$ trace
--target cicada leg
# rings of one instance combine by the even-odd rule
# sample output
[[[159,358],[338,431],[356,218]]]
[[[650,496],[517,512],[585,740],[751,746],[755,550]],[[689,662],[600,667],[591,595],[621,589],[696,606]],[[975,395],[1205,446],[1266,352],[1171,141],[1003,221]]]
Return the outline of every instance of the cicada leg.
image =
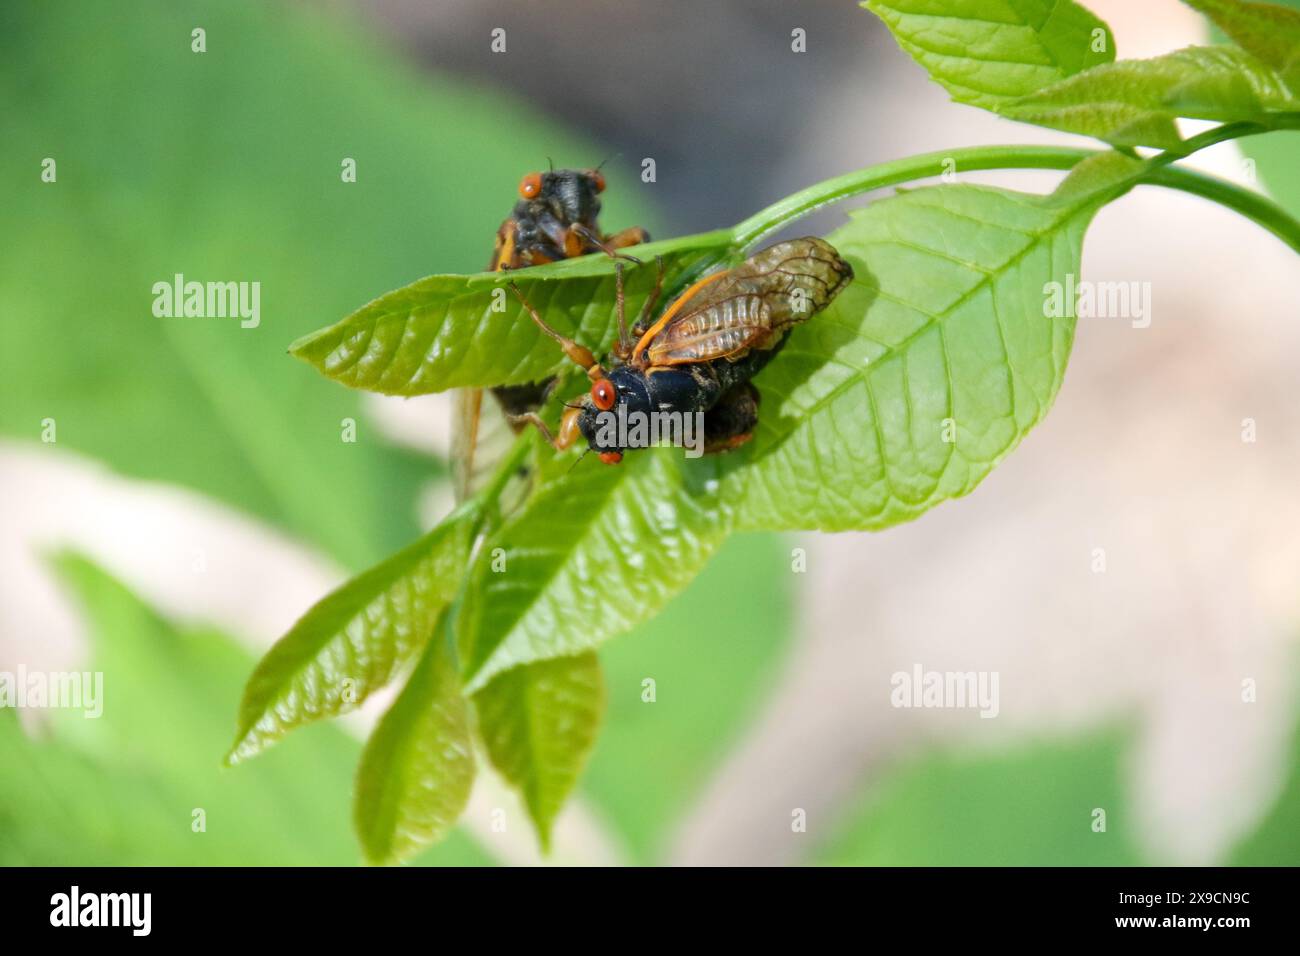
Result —
[[[492,392],[506,418],[513,419],[544,404],[555,384],[555,378],[550,380],[514,385],[493,387]],[[521,426],[517,424],[514,430],[518,432]]]
[[[642,335],[662,291],[664,276],[664,264],[661,256],[656,256],[657,272],[655,285],[643,306],[636,322],[630,331],[626,327],[623,306],[623,295],[621,271],[617,271],[616,301],[618,306],[619,324],[619,341],[613,352],[620,362],[627,362],[631,355],[633,344]]]
[[[615,267],[616,285],[616,312],[618,328],[618,339],[613,350],[618,361],[623,361],[630,347],[630,343],[625,314],[625,296],[623,263],[617,262]]]
[[[566,450],[574,444],[578,435],[577,419],[580,409],[569,408],[562,417],[558,436],[552,433],[547,425],[535,411],[531,411],[516,415],[507,415],[508,419],[512,425],[520,427],[530,424],[537,428],[546,442],[557,451]]]
[[[647,243],[651,240],[648,232],[640,227],[631,227],[604,237],[603,241],[608,246],[614,249],[619,249]]]
[[[574,223],[569,226],[562,247],[570,258],[581,254],[587,246],[601,251],[613,258],[630,261],[637,265],[641,264],[641,260],[616,250],[648,241],[648,234],[637,226],[605,238],[589,227],[581,223]]]
[[[528,312],[533,320],[543,332],[556,341],[569,359],[582,368],[593,382],[605,377],[605,372],[591,351],[573,340],[559,333],[548,325],[523,294],[516,284],[512,282],[509,286]]]

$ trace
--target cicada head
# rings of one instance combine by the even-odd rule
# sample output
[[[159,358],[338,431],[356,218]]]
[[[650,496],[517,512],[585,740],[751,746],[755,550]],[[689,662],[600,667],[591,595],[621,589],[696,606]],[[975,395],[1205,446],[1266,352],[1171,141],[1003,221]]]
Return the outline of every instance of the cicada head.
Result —
[[[530,193],[523,198],[538,200],[547,204],[551,213],[559,222],[567,224],[579,223],[594,227],[601,208],[599,197],[605,186],[604,176],[597,170],[584,170],[563,169],[530,174],[521,185],[521,196],[526,185]]]
[[[618,464],[627,448],[620,443],[621,432],[620,421],[626,423],[630,416],[650,413],[650,399],[644,372],[640,369],[624,366],[613,369],[605,376],[596,380],[580,405],[573,409],[576,427],[590,450],[597,452],[602,461],[608,464]]]

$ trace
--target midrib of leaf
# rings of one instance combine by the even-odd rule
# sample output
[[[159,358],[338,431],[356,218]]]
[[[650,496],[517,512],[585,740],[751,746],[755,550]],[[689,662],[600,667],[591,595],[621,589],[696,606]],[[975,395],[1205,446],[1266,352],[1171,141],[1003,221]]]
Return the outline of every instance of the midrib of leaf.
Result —
[[[392,798],[391,793],[407,793],[411,776],[412,754],[415,750],[416,737],[408,734],[395,749],[394,758],[390,765],[390,772],[396,784],[391,791],[387,791],[379,812],[375,813],[375,822],[381,825],[380,829],[392,834],[382,853],[374,853],[374,862],[383,862],[391,858],[400,838],[412,839],[414,835],[410,829],[399,824],[400,804],[398,800]]]
[[[960,56],[940,52],[923,46],[912,40],[900,40],[900,45],[910,49],[916,49],[931,62],[942,61],[951,65],[965,61],[974,60],[990,64],[999,64],[1012,63],[1049,72],[1050,78],[1055,79],[1055,72],[1048,64],[1038,65],[991,58],[983,58],[972,55]],[[981,96],[988,96],[1000,98],[1017,96],[1015,89],[1019,84],[1004,88],[988,85],[979,85],[968,80],[960,81],[951,78],[951,74],[946,71],[944,85]]]
[[[444,836],[464,809],[476,770],[469,733],[468,703],[459,691],[444,617],[419,658],[405,688],[385,714],[367,742],[357,773],[354,819],[365,853],[373,863],[401,860]]]
[[[538,693],[535,681],[525,680],[524,718],[526,726],[526,737],[532,772],[526,774],[525,783],[525,801],[532,817],[541,843],[544,849],[549,849],[550,839],[550,821],[543,821],[542,794],[542,774],[549,772],[545,758],[541,758],[542,752],[534,710]]]
[[[494,677],[520,664],[577,654],[590,649],[606,637],[625,632],[660,606],[642,607],[634,596],[624,593],[628,580],[652,581],[652,588],[670,593],[682,585],[664,583],[669,574],[696,571],[726,536],[731,514],[713,487],[702,497],[691,486],[718,476],[718,464],[705,458],[701,473],[692,476],[679,448],[646,449],[616,468],[605,466],[591,478],[608,483],[608,491],[593,499],[572,485],[564,489],[565,496],[582,498],[584,513],[579,532],[564,548],[528,548],[526,554],[560,556],[546,566],[543,573],[523,583],[530,593],[521,605],[512,606],[510,616],[493,622],[491,645],[482,644],[483,613],[476,605],[513,599],[514,587],[504,594],[484,588],[475,597],[476,607],[462,639],[466,693],[477,693]],[[639,567],[624,565],[616,554],[601,586],[622,596],[621,600],[601,600],[598,617],[570,607],[569,616],[592,623],[588,630],[598,631],[589,642],[553,643],[527,660],[514,659],[520,641],[534,642],[535,617],[546,612],[539,606],[554,599],[550,592],[559,576],[571,573],[579,602],[589,600],[583,593],[592,587],[575,557],[598,543],[618,552],[624,543],[619,533],[600,537],[600,525],[610,522],[655,528],[661,519],[648,502],[674,511],[673,545],[688,547],[684,562],[649,543],[654,537],[644,537],[636,546]],[[480,550],[486,556],[494,546],[502,546],[510,553],[522,553],[523,547],[510,544],[511,524],[507,525]],[[489,559],[482,556],[471,578],[470,591],[478,592],[479,579],[492,577],[487,568]],[[533,502],[523,517],[531,521],[552,504]]]
[[[595,653],[585,652],[532,663],[499,674],[473,698],[481,738],[489,758],[509,785],[519,790],[525,809],[533,822],[544,851],[549,847],[550,834],[556,815],[591,752],[605,702],[604,680]]]
[[[536,688],[534,682],[525,680],[522,705],[525,725],[525,734],[529,753],[534,756],[539,753],[538,749],[537,728],[533,710]],[[540,798],[540,782],[536,772],[527,774],[525,784],[525,800],[530,810],[537,806]]]
[[[567,565],[592,528],[596,526],[603,514],[604,506],[628,478],[634,475],[636,470],[648,467],[641,461],[649,461],[648,454],[637,459],[635,463],[623,463],[630,466],[607,480],[607,489],[599,498],[589,499],[590,503],[601,507],[590,507],[584,513],[584,519],[575,523],[583,529],[583,533],[573,537],[567,547],[550,549],[529,549],[531,555],[555,556],[561,559],[550,562],[549,570],[540,577],[543,585],[549,585]],[[465,676],[476,676],[466,684],[466,693],[472,693],[483,688],[493,674],[482,674],[481,669],[490,659],[492,652],[485,656],[478,655],[476,647],[462,648],[462,652],[471,651]],[[533,609],[541,600],[548,587],[544,586],[536,589],[532,598],[509,620],[510,626],[505,633],[509,634]],[[480,557],[480,568],[477,576],[484,577],[483,569],[488,566]],[[491,552],[485,547],[481,550],[487,555]],[[493,647],[493,653],[498,648],[503,641]],[[489,593],[490,589],[484,588],[484,593]]]
[[[327,376],[347,385],[388,394],[415,395],[459,386],[480,387],[539,380],[564,367],[564,359],[552,341],[531,323],[522,305],[507,291],[504,311],[493,309],[492,292],[516,283],[533,305],[559,328],[598,352],[607,348],[613,333],[614,264],[600,253],[512,272],[507,278],[498,273],[429,276],[372,301],[335,324],[298,339],[290,347],[291,353],[313,364]],[[719,230],[650,244],[636,249],[643,265],[628,267],[628,309],[631,319],[654,282],[654,255],[663,255],[666,267],[665,294],[736,251],[733,230]]]
[[[443,581],[436,575],[461,565],[469,546],[470,530],[481,514],[473,501],[455,512],[451,518],[387,561],[352,579],[315,604],[263,658],[249,679],[239,709],[237,735],[226,758],[229,764],[254,756],[298,726],[314,720],[351,711],[392,678],[394,672],[423,649],[460,586],[460,578]],[[338,687],[332,695],[320,686],[331,673],[359,681],[353,701],[344,700]],[[430,615],[428,633],[414,633],[415,625]],[[415,583],[420,576],[429,577],[422,591]],[[376,604],[383,606],[382,614],[375,615]]]
[[[973,24],[979,27],[992,27],[995,32],[1016,33],[1016,39],[1022,39],[1018,34],[1026,33],[1035,39],[1047,18],[1037,23],[1021,23],[978,18],[954,13],[935,14],[901,10],[883,0],[873,0],[870,6],[890,11],[896,22],[909,21],[930,22],[956,21]],[[993,64],[1012,63],[1019,65],[1039,65],[1060,68],[1061,62],[1046,44],[1038,43],[1037,48],[1047,62],[1040,64],[1029,64],[1022,61],[1013,61],[987,56],[981,56],[973,52],[966,53],[960,59],[971,59]],[[938,47],[925,45],[916,40],[917,34],[924,35],[922,30],[909,35],[910,41],[930,53],[941,56],[957,57]]]

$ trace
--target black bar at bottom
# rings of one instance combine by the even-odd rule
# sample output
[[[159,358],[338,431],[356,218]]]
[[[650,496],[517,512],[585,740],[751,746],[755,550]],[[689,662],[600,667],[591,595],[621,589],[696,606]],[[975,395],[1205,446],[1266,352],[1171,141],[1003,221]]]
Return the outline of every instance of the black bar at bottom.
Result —
[[[624,925],[632,937],[679,925],[698,935],[765,933],[780,925],[814,931],[840,927],[885,940],[893,930],[922,931],[927,941],[949,938],[1027,940],[1105,936],[1181,940],[1196,936],[1224,943],[1287,931],[1295,873],[1268,869],[906,869],[690,870],[366,869],[50,869],[0,870],[0,924],[6,943],[76,934],[83,943],[96,936],[129,944],[138,938],[211,943],[275,942],[377,945],[392,931],[430,932],[439,923],[455,934],[485,932],[498,943],[502,932],[557,944],[567,932],[592,930],[596,924]],[[442,932],[425,937],[433,945]]]

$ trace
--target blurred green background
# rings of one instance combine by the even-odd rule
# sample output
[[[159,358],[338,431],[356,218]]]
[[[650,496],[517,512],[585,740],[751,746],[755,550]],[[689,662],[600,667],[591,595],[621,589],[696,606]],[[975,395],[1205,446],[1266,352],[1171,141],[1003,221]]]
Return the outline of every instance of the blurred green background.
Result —
[[[361,399],[285,355],[286,344],[385,291],[430,273],[481,270],[521,173],[544,164],[594,166],[611,148],[562,125],[551,108],[415,65],[385,46],[352,9],[277,3],[6,2],[0,9],[0,181],[5,184],[0,210],[0,436],[38,448],[42,419],[57,419],[59,446],[103,462],[122,475],[185,486],[293,535],[355,572],[416,536],[420,487],[445,474],[445,463],[387,442],[367,422]],[[104,671],[114,699],[100,722],[59,713],[34,736],[0,712],[0,864],[352,864],[360,859],[347,819],[359,741],[334,724],[312,727],[238,770],[218,769],[254,654],[232,636],[163,617],[102,568],[68,553],[50,563],[89,628],[93,667]],[[775,536],[734,539],[693,586],[652,623],[602,651],[610,689],[609,717],[580,793],[636,863],[663,861],[678,822],[773,685],[789,646],[793,613],[787,544]],[[827,863],[1145,863],[1126,835],[1118,768],[1128,740],[1123,726],[1075,739],[1046,741],[991,759],[932,753],[909,759],[809,850],[808,861]],[[243,331],[235,321],[154,319],[150,286],[175,274],[261,281],[261,327]],[[1238,863],[1300,859],[1300,751],[1277,809],[1232,857]],[[607,228],[639,223],[662,236],[681,220],[643,201],[632,159],[608,165]],[[1115,808],[1112,840],[1093,841],[1063,820],[1080,814],[1080,791]],[[429,864],[494,864],[493,854],[464,830],[420,859]],[[1259,154],[1263,178],[1300,203],[1296,157],[1269,146]],[[339,421],[350,415],[362,423],[356,445],[339,442]],[[641,680],[653,675],[660,691],[656,706],[641,703]],[[358,182],[340,183],[342,158],[357,160]],[[57,159],[58,183],[40,182],[43,158]],[[190,29],[206,29],[207,53],[191,53]],[[207,832],[190,832],[192,808],[206,808]],[[715,595],[744,592],[745,602],[717,602]]]

